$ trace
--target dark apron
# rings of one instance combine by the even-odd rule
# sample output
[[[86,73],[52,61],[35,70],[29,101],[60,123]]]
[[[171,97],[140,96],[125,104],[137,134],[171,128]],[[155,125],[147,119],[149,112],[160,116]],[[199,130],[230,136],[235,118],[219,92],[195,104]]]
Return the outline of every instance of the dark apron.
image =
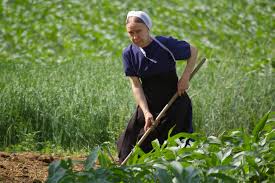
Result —
[[[157,138],[161,145],[167,138],[169,130],[176,124],[171,136],[180,132],[186,132],[193,133],[192,122],[192,108],[191,101],[186,93],[182,96],[178,97],[178,98],[167,111],[165,116],[161,119],[160,123],[155,130],[150,133],[140,146],[142,150],[146,153],[152,150],[151,142]],[[177,88],[178,78],[176,72],[170,72],[168,73],[141,78],[142,85],[149,109],[155,119],[160,112],[173,96],[177,92]],[[136,110],[129,121],[126,129],[121,135],[118,140],[117,145],[118,151],[118,155],[120,163],[125,159],[137,142],[144,134],[144,129],[145,121],[143,113],[140,107],[137,106]]]

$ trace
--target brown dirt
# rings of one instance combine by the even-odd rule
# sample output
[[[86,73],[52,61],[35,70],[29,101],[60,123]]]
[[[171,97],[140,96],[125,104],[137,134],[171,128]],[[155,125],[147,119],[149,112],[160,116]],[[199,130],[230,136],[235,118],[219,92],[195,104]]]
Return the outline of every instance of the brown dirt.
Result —
[[[30,152],[18,153],[12,153],[0,152],[0,183],[34,183],[38,183],[45,182],[47,178],[48,174],[48,168],[49,164],[55,160],[61,159],[65,159],[69,158],[73,159],[82,160],[86,158],[82,157],[65,157],[48,155]],[[81,169],[81,167],[77,167],[76,169]]]

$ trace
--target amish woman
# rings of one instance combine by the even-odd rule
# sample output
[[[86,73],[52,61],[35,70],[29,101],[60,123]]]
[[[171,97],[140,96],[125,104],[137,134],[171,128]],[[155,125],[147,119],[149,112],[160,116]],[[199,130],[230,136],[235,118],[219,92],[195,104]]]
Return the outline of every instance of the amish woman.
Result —
[[[161,144],[167,139],[168,131],[175,125],[172,135],[181,132],[193,133],[192,122],[192,108],[191,101],[186,92],[189,86],[189,77],[194,68],[197,55],[197,49],[184,41],[169,37],[159,36],[153,37],[149,34],[152,27],[152,23],[150,18],[144,11],[131,11],[127,13],[126,24],[126,29],[132,44],[125,48],[122,55],[125,75],[129,78],[131,85],[133,94],[137,104],[137,107],[129,122],[127,127],[120,137],[117,143],[119,161],[120,163],[125,159],[137,142],[150,127],[156,117],[176,92],[180,95],[167,112],[156,129],[152,131],[142,144],[141,148],[144,152],[148,152],[152,150],[151,140],[158,139]],[[176,73],[176,60],[188,60],[185,68],[179,80]]]

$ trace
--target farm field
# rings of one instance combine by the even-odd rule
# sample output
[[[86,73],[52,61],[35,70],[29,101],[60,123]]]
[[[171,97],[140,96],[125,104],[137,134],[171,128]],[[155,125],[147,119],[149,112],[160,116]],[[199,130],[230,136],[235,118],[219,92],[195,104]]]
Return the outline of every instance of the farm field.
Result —
[[[256,149],[246,142],[256,143],[259,147],[256,154],[267,162],[262,162],[264,168],[255,169],[243,168],[244,175],[250,174],[251,179],[242,179],[237,181],[265,180],[269,182],[274,174],[274,158],[260,156],[262,151],[268,154],[274,152],[274,103],[275,99],[274,78],[274,36],[274,3],[270,0],[252,0],[230,1],[222,0],[218,3],[213,0],[193,1],[189,0],[151,1],[122,1],[70,0],[66,1],[34,0],[2,0],[0,4],[0,140],[0,151],[8,156],[21,152],[49,154],[76,153],[87,156],[94,152],[95,156],[104,157],[100,160],[108,159],[103,148],[107,143],[112,156],[116,157],[115,141],[125,127],[135,108],[135,104],[127,78],[124,76],[121,56],[123,48],[130,43],[125,30],[125,17],[129,10],[144,10],[151,16],[153,23],[152,35],[171,36],[185,40],[196,46],[199,51],[199,60],[204,57],[208,60],[193,79],[188,94],[192,97],[193,109],[193,122],[195,133],[202,134],[192,148],[200,148],[199,144],[210,144],[204,139],[212,136],[218,138],[228,135],[233,131],[237,131],[245,137],[254,139],[254,141],[241,142],[243,149],[235,149],[236,143],[232,141],[230,148],[221,143],[219,148],[207,149],[216,153],[220,151],[229,153],[227,160],[223,159],[225,164],[232,166],[230,159],[240,151],[255,153]],[[236,172],[228,172],[223,175],[215,174],[214,178],[207,179],[201,175],[207,174],[199,162],[190,168],[190,164],[181,162],[179,157],[168,157],[179,162],[171,165],[203,177],[199,181],[209,180],[213,181],[226,180],[230,181]],[[155,167],[148,164],[142,173],[154,176]],[[251,157],[243,159],[248,167],[253,166],[259,162]],[[185,62],[181,61],[177,63],[177,73],[182,73]],[[140,165],[141,161],[133,159],[127,165],[132,166]],[[113,171],[111,163],[105,163],[106,172]],[[131,168],[127,167],[120,173],[131,172]],[[152,162],[159,161],[152,154]],[[3,164],[4,159],[0,160],[0,172]],[[6,178],[0,173],[0,182]],[[222,170],[214,169],[212,173],[218,173]],[[170,166],[162,162],[162,167]],[[142,180],[150,182],[145,176]],[[265,127],[257,126],[260,122]],[[262,146],[269,147],[263,151]],[[211,164],[214,168],[219,164]],[[92,167],[86,167],[89,172]],[[236,139],[242,140],[238,135]],[[265,174],[258,173],[266,171]]]
[[[67,155],[63,154],[62,156],[58,155],[53,155],[45,154],[34,152],[24,152],[14,153],[0,152],[0,182],[6,183],[15,182],[30,182],[35,183],[44,182],[47,180],[48,172],[48,168],[49,164],[53,162],[58,160],[71,158],[72,159],[80,161],[85,159],[85,157],[80,155]],[[77,165],[73,167],[75,171],[79,171],[83,169],[83,166]]]

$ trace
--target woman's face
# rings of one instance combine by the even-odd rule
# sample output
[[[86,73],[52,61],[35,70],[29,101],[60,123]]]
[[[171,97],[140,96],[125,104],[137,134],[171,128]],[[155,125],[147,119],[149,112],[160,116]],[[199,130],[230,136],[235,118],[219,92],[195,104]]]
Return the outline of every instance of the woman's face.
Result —
[[[129,21],[126,25],[126,29],[128,33],[128,35],[131,41],[135,44],[140,47],[144,47],[148,45],[149,44],[151,39],[150,40],[149,30],[146,25],[142,23],[138,23],[131,21]]]

